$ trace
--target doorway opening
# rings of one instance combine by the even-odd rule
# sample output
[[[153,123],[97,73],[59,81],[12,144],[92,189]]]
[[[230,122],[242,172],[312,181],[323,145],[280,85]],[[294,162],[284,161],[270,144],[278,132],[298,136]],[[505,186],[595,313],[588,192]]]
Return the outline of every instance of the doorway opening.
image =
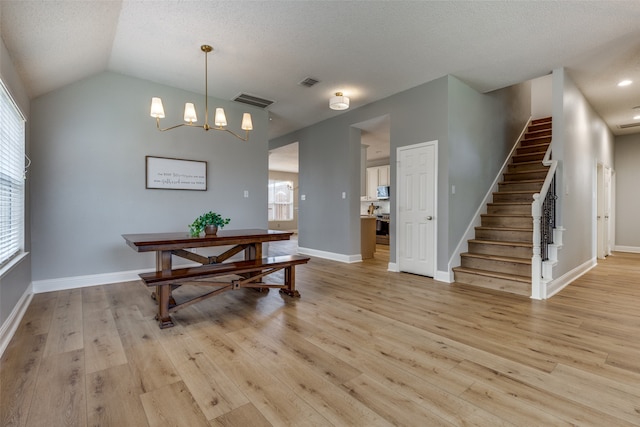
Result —
[[[375,235],[370,238],[363,236],[363,241],[375,241],[375,249],[372,257],[388,264],[390,257],[390,236],[392,228],[391,201],[394,195],[391,177],[390,156],[390,115],[385,115],[351,125],[360,130],[361,146],[360,154],[361,158],[360,183],[360,207],[359,211],[361,218],[375,217]],[[371,228],[362,226],[361,233],[370,233]],[[366,253],[372,252],[363,250],[363,259]]]
[[[298,231],[298,199],[299,175],[298,142],[293,143],[269,151],[269,161],[268,172],[269,176],[268,187],[268,228],[281,231],[290,231],[294,232],[292,239],[297,243]]]

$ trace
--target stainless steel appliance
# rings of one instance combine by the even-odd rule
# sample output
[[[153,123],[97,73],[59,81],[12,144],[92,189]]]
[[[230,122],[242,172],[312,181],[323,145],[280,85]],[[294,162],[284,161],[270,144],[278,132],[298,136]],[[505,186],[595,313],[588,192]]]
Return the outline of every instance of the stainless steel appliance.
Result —
[[[389,245],[389,230],[390,214],[378,214],[376,220],[376,244],[384,244]]]

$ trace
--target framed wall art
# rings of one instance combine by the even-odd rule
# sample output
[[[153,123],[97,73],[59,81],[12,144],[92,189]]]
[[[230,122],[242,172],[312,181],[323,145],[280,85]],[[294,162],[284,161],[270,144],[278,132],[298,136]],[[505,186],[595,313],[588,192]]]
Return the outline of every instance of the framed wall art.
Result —
[[[203,161],[158,157],[150,156],[146,156],[146,189],[166,189],[207,191],[207,162]]]

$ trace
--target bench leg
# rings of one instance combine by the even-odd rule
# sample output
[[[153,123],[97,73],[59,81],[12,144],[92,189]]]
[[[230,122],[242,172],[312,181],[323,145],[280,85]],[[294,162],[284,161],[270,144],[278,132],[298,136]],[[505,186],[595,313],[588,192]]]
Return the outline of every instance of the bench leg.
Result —
[[[280,292],[288,295],[292,297],[296,297],[300,298],[300,294],[295,288],[295,266],[289,266],[284,268],[284,280],[285,288],[280,288]]]
[[[156,315],[156,319],[159,323],[159,327],[162,329],[171,327],[175,326],[169,314],[169,302],[171,298],[171,285],[161,285],[157,286],[158,306],[158,314]]]

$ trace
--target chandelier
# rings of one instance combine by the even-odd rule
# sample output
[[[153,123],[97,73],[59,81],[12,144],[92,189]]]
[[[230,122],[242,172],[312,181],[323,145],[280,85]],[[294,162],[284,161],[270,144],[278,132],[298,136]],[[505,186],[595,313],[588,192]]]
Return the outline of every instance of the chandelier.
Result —
[[[208,125],[208,81],[207,54],[214,49],[209,45],[202,45],[201,49],[205,54],[205,116],[203,125],[195,125],[197,118],[194,103],[185,103],[184,118],[185,123],[180,124],[166,128],[160,128],[160,119],[165,117],[162,101],[159,97],[152,97],[150,116],[156,119],[157,129],[162,132],[184,126],[196,127],[204,129],[205,131],[212,130],[225,131],[244,141],[249,140],[249,131],[253,130],[252,119],[250,113],[244,113],[242,118],[241,129],[245,131],[245,136],[243,137],[226,128],[227,124],[225,113],[223,108],[216,108],[214,118],[214,126]]]

